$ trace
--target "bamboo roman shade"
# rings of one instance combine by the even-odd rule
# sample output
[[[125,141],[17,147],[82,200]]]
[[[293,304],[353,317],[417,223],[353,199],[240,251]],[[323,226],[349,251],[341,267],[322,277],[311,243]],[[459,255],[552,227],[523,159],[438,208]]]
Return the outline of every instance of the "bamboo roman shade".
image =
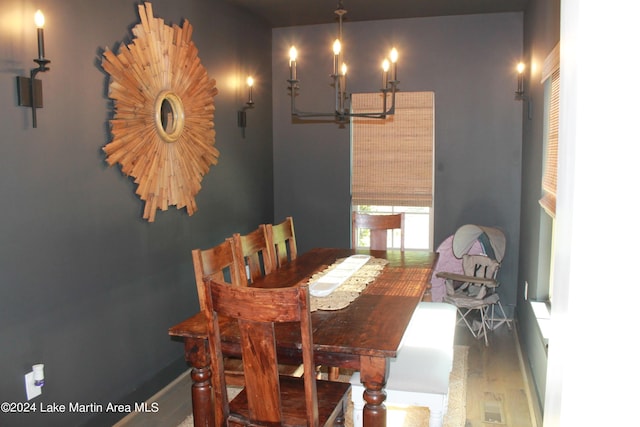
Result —
[[[545,62],[545,66],[543,70],[543,80],[550,78],[550,88],[548,114],[547,118],[548,122],[546,153],[542,182],[542,196],[539,202],[545,211],[551,216],[555,218],[558,158],[559,111],[560,85],[559,52],[559,46],[556,47]]]
[[[396,103],[395,114],[383,120],[379,119],[355,118],[352,121],[352,205],[409,206],[432,207],[433,194],[434,92],[402,92],[396,94]],[[352,109],[353,113],[379,110],[382,103],[380,93],[361,93],[352,95]]]

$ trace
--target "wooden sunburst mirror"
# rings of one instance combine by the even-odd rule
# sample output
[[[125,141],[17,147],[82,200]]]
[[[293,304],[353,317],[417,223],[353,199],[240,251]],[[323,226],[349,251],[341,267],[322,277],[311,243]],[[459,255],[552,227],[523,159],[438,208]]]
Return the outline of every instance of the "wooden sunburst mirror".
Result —
[[[212,165],[217,164],[219,152],[215,146],[214,115],[214,97],[217,93],[216,82],[208,77],[206,70],[198,58],[198,51],[191,39],[193,28],[186,19],[182,27],[166,25],[162,19],[153,17],[151,2],[138,7],[141,22],[132,29],[134,40],[128,45],[121,44],[117,55],[107,48],[103,54],[102,67],[110,76],[108,97],[114,100],[114,115],[110,121],[112,141],[103,148],[110,166],[119,162],[124,174],[133,178],[137,186],[136,193],[145,202],[143,218],[153,223],[158,209],[167,210],[169,206],[185,207],[190,216],[197,210],[195,197],[201,188],[201,181]]]

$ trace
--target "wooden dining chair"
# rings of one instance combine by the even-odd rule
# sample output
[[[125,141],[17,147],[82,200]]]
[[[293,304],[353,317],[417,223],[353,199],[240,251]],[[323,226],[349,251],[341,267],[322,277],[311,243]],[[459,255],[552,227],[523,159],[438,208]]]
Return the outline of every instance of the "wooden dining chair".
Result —
[[[283,265],[297,258],[297,248],[293,221],[292,217],[288,217],[282,222],[275,225],[267,224],[267,233],[274,258],[273,260],[275,268],[279,268]],[[339,367],[328,367],[328,379],[334,381],[338,380],[339,376]],[[320,377],[322,366],[318,365],[316,369],[318,377]]]
[[[228,238],[222,243],[209,249],[196,249],[192,250],[192,258],[199,302],[201,311],[205,310],[206,306],[204,283],[204,277],[211,276],[221,282],[236,286],[247,286],[248,283],[245,269],[238,268],[238,263],[236,263],[235,247],[232,239]]]
[[[353,212],[352,221],[352,248],[357,248],[358,242],[358,233],[360,229],[370,229],[370,249],[377,250],[386,250],[387,246],[388,230],[400,229],[400,249],[404,251],[404,213],[394,214],[382,214],[378,215]]]
[[[297,247],[293,221],[292,217],[287,217],[283,222],[274,225],[270,224],[266,224],[268,238],[274,259],[274,265],[276,269],[287,263],[297,258]]]
[[[248,286],[246,273],[245,269],[238,268],[237,257],[235,253],[235,247],[231,238],[227,238],[225,241],[218,245],[207,249],[196,249],[192,250],[192,257],[199,302],[201,311],[206,310],[205,283],[205,277],[211,277],[220,282],[225,283],[230,286]],[[244,384],[242,364],[241,360],[236,358],[225,358],[224,367],[227,383],[231,385],[240,386]]]
[[[257,229],[244,235],[235,232],[232,237],[234,242],[239,268],[246,268],[248,278],[250,283],[265,275],[269,274],[275,269],[274,260],[275,258],[272,252],[267,234],[267,225],[261,224]]]
[[[208,343],[210,347],[215,418],[215,426],[320,426],[343,425],[350,383],[317,380],[315,376],[313,343],[308,290],[307,286],[272,288],[233,287],[208,278],[206,283]],[[219,321],[220,316],[237,320],[240,331],[245,380],[245,388],[229,402],[223,370],[222,344]],[[279,375],[275,333],[276,323],[293,322],[300,325],[301,349],[304,370],[302,378]]]

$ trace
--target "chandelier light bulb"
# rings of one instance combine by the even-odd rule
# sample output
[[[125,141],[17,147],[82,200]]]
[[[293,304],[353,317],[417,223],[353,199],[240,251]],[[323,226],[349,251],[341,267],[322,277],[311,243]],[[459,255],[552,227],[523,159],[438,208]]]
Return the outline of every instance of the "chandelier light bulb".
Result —
[[[333,73],[334,75],[338,75],[338,71],[340,59],[341,45],[340,39],[336,39],[333,44],[334,59],[333,62]]]
[[[289,51],[289,56],[290,80],[294,81],[295,80],[297,79],[297,66],[296,62],[297,58],[297,49],[293,46],[292,46]]]
[[[344,111],[345,100],[346,92],[346,81],[347,67],[345,63],[342,63],[341,68],[341,73],[339,77],[339,82],[340,104],[340,111]]]
[[[390,66],[389,60],[385,58],[382,63],[382,71],[383,69],[382,78],[382,85],[381,87],[383,90],[387,88],[388,82],[388,73]]]
[[[334,55],[339,55],[341,51],[341,43],[339,39],[336,39],[333,44],[333,49]]]
[[[390,58],[391,62],[395,64],[397,62],[398,58],[398,52],[396,48],[394,46],[390,52]]]
[[[392,64],[391,74],[390,79],[392,81],[397,81],[397,69],[398,53],[397,48],[393,47],[390,52],[389,57]]]

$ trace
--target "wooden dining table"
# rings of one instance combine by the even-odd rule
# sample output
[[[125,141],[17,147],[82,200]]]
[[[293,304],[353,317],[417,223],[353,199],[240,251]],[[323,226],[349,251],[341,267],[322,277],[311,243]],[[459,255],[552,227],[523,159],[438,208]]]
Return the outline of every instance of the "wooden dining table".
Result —
[[[381,272],[357,298],[346,307],[338,310],[319,310],[312,313],[312,322],[315,362],[320,365],[358,370],[365,390],[364,396],[363,423],[365,427],[386,427],[386,415],[384,387],[388,376],[390,358],[395,358],[400,347],[403,335],[415,308],[425,295],[437,257],[437,253],[426,251],[385,251],[317,248],[305,253],[272,273],[254,282],[251,286],[270,288],[275,287],[300,286],[308,283],[310,277],[330,266],[338,260],[354,254],[364,254],[389,261]],[[210,363],[205,314],[200,312],[169,329],[169,335],[183,341],[186,360],[191,367],[193,416],[195,427],[216,425],[214,418]],[[299,347],[299,330],[284,324],[276,330],[279,361],[283,363],[299,363],[301,359]],[[224,354],[233,357],[240,357],[239,334],[236,326],[230,322],[221,329]]]

